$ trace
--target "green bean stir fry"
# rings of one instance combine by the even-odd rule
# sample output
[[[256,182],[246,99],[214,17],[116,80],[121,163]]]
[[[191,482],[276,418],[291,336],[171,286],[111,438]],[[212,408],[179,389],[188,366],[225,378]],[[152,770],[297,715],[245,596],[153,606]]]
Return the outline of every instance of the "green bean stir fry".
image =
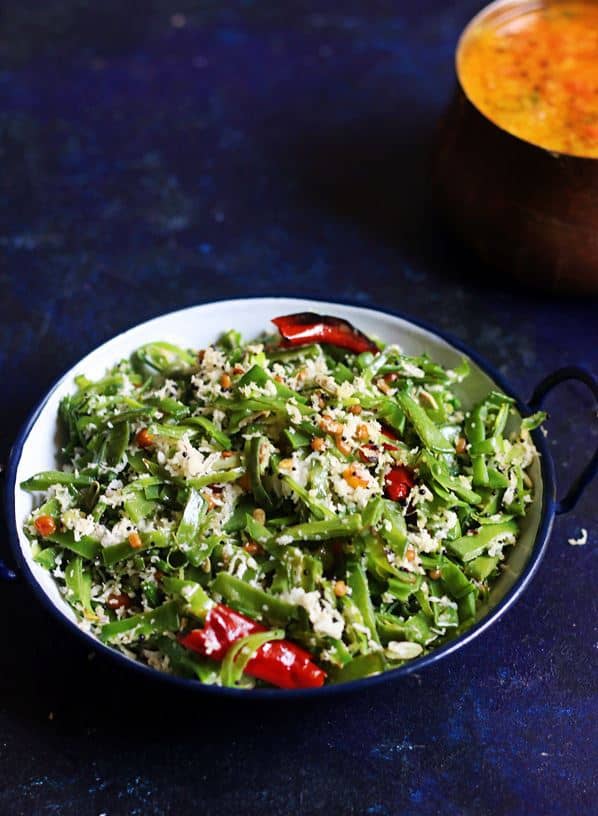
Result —
[[[58,412],[63,438],[61,469],[31,476],[21,487],[35,494],[37,507],[24,525],[37,562],[51,573],[82,628],[126,655],[161,671],[224,686],[302,688],[353,680],[392,669],[432,650],[471,626],[516,539],[534,489],[528,469],[537,454],[529,433],[546,418],[542,412],[521,420],[510,398],[495,391],[466,411],[454,388],[468,376],[468,361],[449,371],[425,356],[405,356],[397,346],[375,343],[341,320],[301,314],[302,333],[285,330],[246,344],[234,329],[198,353],[160,341],[144,345],[95,382],[78,375],[75,392],[63,398]],[[305,325],[319,317],[318,330],[304,332]]]

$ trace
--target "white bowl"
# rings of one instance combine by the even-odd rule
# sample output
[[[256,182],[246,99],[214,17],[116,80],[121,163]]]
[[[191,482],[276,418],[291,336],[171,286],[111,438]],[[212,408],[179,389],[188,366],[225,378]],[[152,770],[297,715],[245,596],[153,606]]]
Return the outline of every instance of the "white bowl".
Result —
[[[432,330],[393,314],[355,306],[292,298],[265,297],[223,301],[200,305],[167,314],[138,325],[98,347],[62,376],[30,418],[13,448],[8,469],[8,516],[17,562],[36,591],[60,618],[102,650],[146,672],[157,673],[101,643],[92,635],[79,628],[73,611],[60,594],[51,574],[33,560],[30,543],[21,529],[33,506],[33,497],[18,486],[36,472],[57,468],[57,413],[61,399],[75,390],[74,377],[81,373],[92,379],[101,377],[107,369],[146,342],[166,340],[185,347],[200,348],[214,341],[225,329],[236,328],[248,340],[271,328],[270,318],[294,312],[311,311],[345,318],[367,334],[398,345],[408,354],[418,355],[425,352],[435,361],[446,367],[455,367],[465,355],[470,361],[471,374],[458,390],[466,409],[494,388],[517,397],[490,367],[455,341],[450,342]],[[371,680],[404,674],[453,650],[478,634],[513,602],[531,577],[543,552],[554,514],[552,467],[541,436],[535,435],[536,446],[542,450],[543,458],[535,460],[530,470],[535,487],[533,500],[522,523],[518,544],[509,553],[506,568],[493,588],[486,606],[480,610],[477,624],[455,640],[404,666],[374,678],[348,683],[347,687],[366,684]],[[193,681],[162,675],[181,683],[212,690]],[[242,696],[269,695],[271,690],[242,691]],[[316,694],[345,686],[332,686],[308,691]],[[215,689],[220,692],[237,693],[236,689]],[[289,693],[275,690],[275,697]],[[526,407],[518,400],[519,410]],[[551,488],[546,495],[547,482]]]

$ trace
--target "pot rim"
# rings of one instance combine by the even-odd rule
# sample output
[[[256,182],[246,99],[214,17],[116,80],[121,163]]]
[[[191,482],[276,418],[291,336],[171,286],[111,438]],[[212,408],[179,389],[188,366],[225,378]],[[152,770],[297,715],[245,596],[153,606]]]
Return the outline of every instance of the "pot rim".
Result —
[[[497,129],[521,144],[554,158],[562,158],[572,162],[590,162],[594,164],[598,164],[598,157],[586,156],[550,149],[515,134],[485,114],[466,91],[459,69],[459,56],[465,41],[473,29],[485,19],[503,7],[505,11],[511,6],[514,18],[523,11],[528,11],[541,8],[546,6],[546,0],[494,0],[480,9],[468,22],[460,33],[454,53],[453,66],[458,87],[475,111]]]
[[[338,684],[309,689],[240,689],[202,684],[198,681],[161,672],[126,656],[84,631],[53,603],[32,572],[20,548],[15,509],[16,474],[23,448],[47,402],[58,387],[80,365],[78,361],[55,381],[30,413],[19,432],[10,451],[6,471],[5,508],[11,553],[32,591],[45,608],[91,648],[122,666],[138,672],[147,677],[179,688],[204,694],[251,701],[262,700],[317,699],[369,688],[380,683],[398,679],[421,671],[455,652],[475,639],[496,622],[520,597],[535,574],[545,553],[556,513],[554,464],[546,441],[539,428],[531,433],[539,456],[543,490],[539,525],[529,557],[521,574],[498,604],[473,626],[457,637],[427,654],[398,667],[373,676]],[[267,294],[234,298],[219,298],[161,314],[130,327],[91,350],[89,354],[94,353],[128,332],[157,319],[220,303],[263,300],[296,300],[330,306],[349,306],[379,313],[400,319],[435,336],[469,357],[503,392],[515,399],[516,405],[522,416],[531,411],[529,406],[497,370],[464,342],[426,322],[412,318],[397,310],[361,304],[349,299],[330,300],[290,295]]]

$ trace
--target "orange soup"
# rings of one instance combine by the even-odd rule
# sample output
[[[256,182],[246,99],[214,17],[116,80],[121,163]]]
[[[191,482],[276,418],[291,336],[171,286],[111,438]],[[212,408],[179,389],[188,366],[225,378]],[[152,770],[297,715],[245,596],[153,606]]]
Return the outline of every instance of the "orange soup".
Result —
[[[512,4],[497,9],[473,24],[463,37],[457,56],[457,69],[461,84],[470,101],[486,116],[502,128],[527,141],[556,152],[598,158],[598,0],[544,0],[544,2]]]

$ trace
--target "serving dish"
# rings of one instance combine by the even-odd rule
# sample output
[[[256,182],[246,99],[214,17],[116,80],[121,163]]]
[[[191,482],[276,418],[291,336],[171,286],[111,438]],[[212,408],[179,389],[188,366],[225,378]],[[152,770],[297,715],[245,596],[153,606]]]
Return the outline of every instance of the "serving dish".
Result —
[[[213,694],[249,697],[314,696],[365,687],[380,680],[396,678],[417,671],[460,648],[487,628],[517,599],[535,572],[546,547],[554,516],[571,508],[596,470],[596,454],[565,499],[557,503],[552,462],[542,434],[535,432],[533,438],[540,456],[533,464],[532,477],[536,486],[535,498],[525,519],[519,543],[508,558],[508,566],[496,584],[475,625],[466,632],[428,655],[380,675],[340,685],[300,691],[284,691],[267,689],[243,690],[201,685],[194,681],[157,672],[104,645],[78,627],[73,612],[61,597],[51,576],[33,560],[29,543],[22,530],[22,524],[31,509],[31,497],[19,487],[20,482],[35,472],[56,466],[56,417],[59,400],[72,391],[74,375],[83,371],[90,377],[98,377],[111,365],[144,343],[163,338],[183,346],[199,347],[214,341],[224,328],[235,327],[247,337],[255,336],[267,328],[272,315],[309,311],[323,312],[347,319],[367,333],[400,345],[409,354],[427,353],[444,366],[457,366],[465,353],[471,363],[472,373],[461,396],[466,405],[475,402],[491,388],[498,388],[516,399],[519,411],[525,415],[538,406],[549,390],[562,381],[573,378],[586,382],[598,400],[598,387],[590,375],[581,369],[571,368],[556,372],[539,385],[529,403],[525,404],[497,374],[472,351],[423,325],[390,313],[340,304],[288,298],[258,298],[210,303],[171,313],[142,324],[116,337],[89,354],[59,380],[29,418],[12,449],[7,469],[6,510],[12,550],[18,569],[47,608],[90,645],[119,663],[172,684]],[[2,577],[11,578],[15,574],[5,566]]]
[[[462,32],[455,54],[456,87],[452,101],[440,124],[433,169],[436,198],[440,210],[459,236],[478,253],[484,262],[529,284],[551,291],[598,292],[598,159],[551,151],[511,134],[480,112],[465,90],[460,57],[471,35],[483,25],[497,24],[544,5],[547,0],[498,0],[479,12]]]

